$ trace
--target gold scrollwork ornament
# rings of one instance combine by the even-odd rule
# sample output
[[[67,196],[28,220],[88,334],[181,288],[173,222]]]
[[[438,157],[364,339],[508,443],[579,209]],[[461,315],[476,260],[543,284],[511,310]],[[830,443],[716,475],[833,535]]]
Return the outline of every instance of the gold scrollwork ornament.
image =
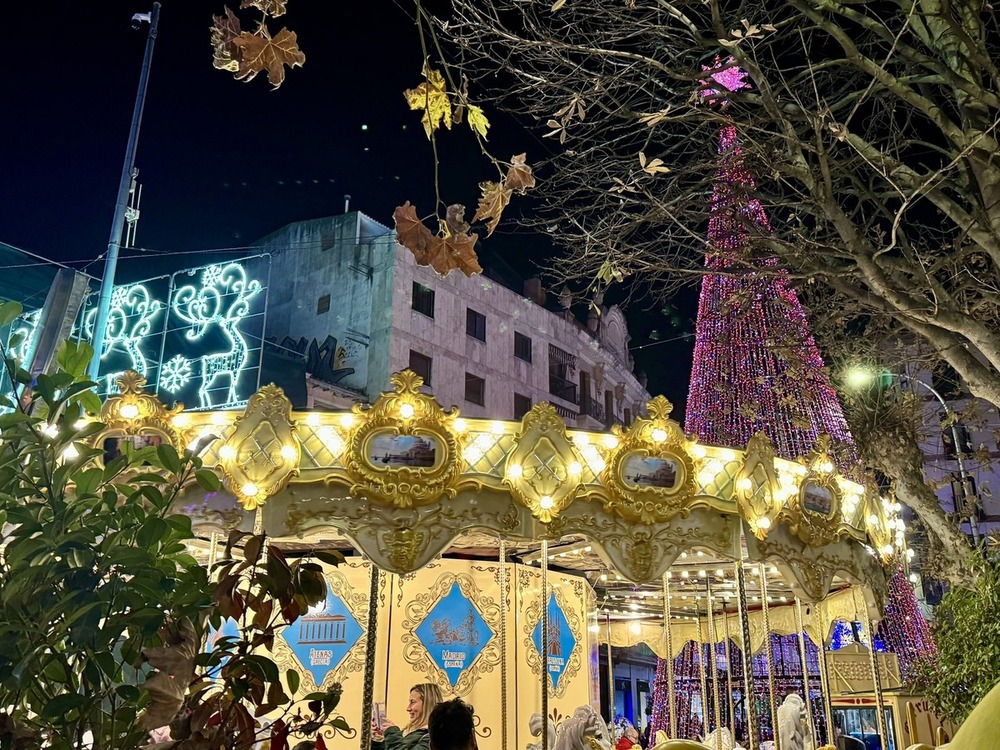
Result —
[[[107,427],[103,434],[116,433],[126,435],[138,435],[153,432],[159,433],[177,447],[180,441],[177,431],[172,422],[172,418],[183,410],[183,404],[177,404],[171,409],[167,408],[156,396],[145,392],[146,378],[133,370],[126,370],[117,380],[120,389],[119,393],[106,399],[101,410],[100,419]]]
[[[779,514],[779,520],[788,522],[790,530],[810,547],[822,547],[848,534],[841,524],[843,493],[836,479],[837,469],[829,453],[831,442],[829,435],[820,435],[816,446],[807,458],[808,471],[802,480],[798,492],[789,497],[786,508]]]
[[[775,495],[775,489],[778,485],[775,469],[775,453],[773,445],[765,433],[757,432],[748,443],[743,464],[737,475],[735,485],[736,497],[741,516],[746,520],[756,537],[763,539],[779,514],[782,506]]]
[[[696,490],[693,460],[685,448],[686,440],[680,425],[669,418],[674,406],[663,396],[657,396],[647,404],[648,417],[638,417],[626,431],[615,425],[612,431],[618,439],[618,445],[611,455],[601,476],[608,493],[604,503],[606,509],[632,522],[651,524],[667,521],[678,513],[687,514],[691,509]]]
[[[298,472],[302,449],[297,438],[295,424],[291,419],[291,404],[280,387],[271,384],[262,388],[250,398],[243,414],[235,420],[233,431],[218,449],[219,463],[227,486],[245,509],[252,510],[264,504],[268,498],[281,491]]]
[[[424,506],[455,493],[454,484],[461,472],[461,464],[457,456],[457,433],[453,424],[460,414],[457,409],[443,410],[434,398],[420,391],[424,380],[409,369],[391,376],[395,391],[383,393],[370,408],[355,404],[353,411],[359,424],[350,433],[349,449],[344,453],[343,464],[352,483],[351,492],[365,497],[379,504],[405,508]],[[420,445],[421,456],[409,455],[402,448],[390,455],[387,446],[404,446],[400,438],[414,438],[413,445]],[[384,453],[380,459],[375,452]]]
[[[550,523],[575,499],[580,483],[582,464],[566,435],[565,424],[552,405],[539,402],[523,417],[521,429],[516,438],[514,448],[508,456],[504,471],[504,484],[508,486],[515,499],[524,506],[541,522]]]

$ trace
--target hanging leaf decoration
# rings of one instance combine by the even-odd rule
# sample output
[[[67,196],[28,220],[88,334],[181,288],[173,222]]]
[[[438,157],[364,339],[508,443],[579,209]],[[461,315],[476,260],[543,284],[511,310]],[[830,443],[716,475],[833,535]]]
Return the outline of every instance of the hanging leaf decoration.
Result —
[[[304,66],[305,56],[298,46],[296,33],[283,28],[273,38],[266,22],[269,17],[277,17],[285,14],[287,0],[242,0],[240,9],[255,8],[265,16],[259,23],[256,32],[242,31],[239,19],[227,5],[224,16],[213,16],[213,25],[210,30],[214,67],[234,73],[236,79],[249,82],[262,72],[266,72],[269,81],[275,90],[285,81],[285,66],[291,68]]]
[[[512,190],[497,182],[488,181],[479,184],[482,192],[477,209],[472,222],[485,221],[488,232],[487,237],[495,231],[504,210],[511,198]]]
[[[446,220],[442,221],[442,233],[435,234],[417,217],[415,207],[407,201],[404,205],[395,208],[394,215],[398,242],[410,251],[419,265],[430,265],[438,274],[446,275],[456,268],[467,276],[483,272],[474,249],[479,234],[468,234],[468,225],[464,220],[464,207],[458,204],[449,207]]]
[[[441,73],[425,66],[423,73],[426,81],[415,88],[404,91],[404,96],[411,110],[423,110],[424,114],[421,120],[428,138],[442,125],[450,130],[452,122],[452,112],[446,88],[446,83]]]
[[[536,181],[531,168],[526,162],[526,152],[512,157],[511,164],[506,177],[504,183],[507,188],[520,194],[524,194],[529,189],[535,187]]]
[[[473,105],[468,105],[468,123],[470,128],[485,140],[487,138],[487,134],[490,124],[483,111],[480,107]]]

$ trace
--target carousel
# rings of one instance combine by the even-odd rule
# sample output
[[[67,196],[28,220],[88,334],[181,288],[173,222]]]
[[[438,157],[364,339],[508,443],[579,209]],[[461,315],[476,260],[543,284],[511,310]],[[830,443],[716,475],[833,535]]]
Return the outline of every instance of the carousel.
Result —
[[[130,372],[101,412],[107,429],[93,439],[108,452],[121,442],[197,447],[223,480],[223,491],[207,494],[192,484],[179,500],[201,540],[198,552],[211,564],[231,530],[262,532],[290,555],[335,548],[347,553],[347,564],[327,568],[328,600],[285,630],[274,648],[277,660],[300,671],[302,694],[338,681],[344,687],[340,711],[368,750],[373,717],[403,718],[409,685],[429,682],[475,706],[482,750],[610,749],[614,716],[613,650],[642,644],[659,657],[656,746],[793,750],[839,744],[836,710],[847,705],[870,712],[861,743],[890,750],[933,739],[933,720],[906,716],[917,700],[903,694],[895,658],[860,642],[834,653],[825,648],[834,622],[857,622],[870,639],[887,593],[887,574],[905,554],[904,527],[895,502],[841,474],[824,440],[798,462],[778,459],[765,436],[741,448],[704,445],[686,437],[663,396],[654,398],[631,426],[599,433],[569,429],[551,405],[538,404],[519,422],[465,418],[423,393],[421,378],[405,370],[373,405],[340,412],[295,412],[279,387],[266,386],[252,396],[243,411],[184,411],[143,392],[144,380]],[[777,663],[798,663],[799,676],[776,672]]]

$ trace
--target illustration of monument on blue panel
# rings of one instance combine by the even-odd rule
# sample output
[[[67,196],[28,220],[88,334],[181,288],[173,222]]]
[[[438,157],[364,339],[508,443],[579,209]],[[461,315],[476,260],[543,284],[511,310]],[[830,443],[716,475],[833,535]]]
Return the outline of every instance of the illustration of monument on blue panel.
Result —
[[[452,687],[456,685],[462,673],[472,665],[494,635],[492,628],[486,623],[473,603],[461,590],[457,582],[452,584],[450,591],[430,611],[414,632],[426,649],[434,662],[446,673]]]
[[[322,608],[312,608],[310,612],[283,630],[280,634],[300,662],[312,675],[317,686],[322,685],[330,671],[336,669],[364,634],[364,630],[342,600],[329,590],[326,601]]]
[[[546,647],[548,669],[554,687],[558,686],[559,681],[576,645],[576,639],[566,618],[553,592],[550,596],[547,607],[547,627]],[[533,632],[532,639],[539,654],[543,654],[542,641],[542,623],[541,617]]]

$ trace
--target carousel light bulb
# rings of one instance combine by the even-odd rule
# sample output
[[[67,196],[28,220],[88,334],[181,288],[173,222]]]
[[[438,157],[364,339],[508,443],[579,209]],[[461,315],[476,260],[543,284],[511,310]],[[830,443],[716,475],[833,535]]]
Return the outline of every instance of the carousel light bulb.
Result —
[[[737,482],[737,488],[743,491],[750,491],[753,487],[753,483],[749,477],[741,477]]]
[[[540,508],[544,510],[548,510],[552,508],[554,504],[553,498],[549,495],[545,495],[540,498],[539,503]]]
[[[252,482],[247,482],[242,486],[241,491],[242,494],[247,497],[254,497],[259,494],[260,490],[256,484]]]
[[[572,461],[568,466],[568,471],[571,476],[578,477],[582,474],[582,465],[577,461]]]
[[[320,416],[316,413],[309,413],[306,417],[306,425],[312,428],[318,427],[320,423]]]
[[[488,433],[479,433],[476,437],[474,442],[480,449],[484,453],[495,445],[495,440]]]
[[[618,447],[619,442],[617,438],[613,435],[608,434],[603,436],[602,441],[605,447],[609,450],[613,450]]]
[[[73,443],[71,443],[65,447],[61,455],[64,460],[71,461],[79,458],[79,451]]]
[[[918,583],[919,578],[918,577],[916,573],[911,573],[909,576],[909,581],[914,584]]]
[[[399,410],[400,416],[404,419],[409,419],[413,417],[415,413],[415,408],[411,403],[405,402],[400,405]]]
[[[715,575],[720,578],[724,578],[725,574],[724,570],[720,569],[715,570]]]
[[[878,526],[879,522],[878,516],[872,513],[868,518],[869,525],[874,526]]]
[[[704,552],[700,549],[696,551],[697,558],[698,557],[702,557],[704,556]]]
[[[574,444],[580,447],[586,446],[590,444],[590,438],[588,434],[580,432],[572,434],[572,440]]]
[[[221,426],[225,424],[227,420],[227,415],[223,412],[214,412],[211,417],[211,424],[217,426]]]
[[[637,611],[639,610],[639,606],[636,602],[631,602],[629,606],[632,611]]]
[[[234,458],[237,454],[236,449],[230,445],[226,444],[226,445],[221,446],[218,452],[221,459],[226,460],[230,460]]]
[[[704,458],[707,454],[706,450],[703,445],[697,444],[692,444],[689,448],[689,452],[696,458],[700,459]]]
[[[688,557],[688,553],[686,551],[682,551],[679,556],[681,559],[685,559]]]
[[[778,575],[779,571],[778,571],[777,567],[773,566],[772,565],[769,572],[773,575]]]
[[[735,461],[737,457],[735,453],[731,450],[727,449],[721,449],[716,453],[720,459],[725,462],[731,462]]]
[[[833,463],[827,460],[824,460],[819,463],[817,468],[819,472],[827,474],[831,473],[834,469]]]
[[[770,528],[772,524],[770,518],[764,516],[757,519],[756,524],[757,527],[763,530],[766,530]]]
[[[508,465],[507,470],[508,477],[512,479],[519,479],[523,474],[523,469],[521,465],[517,463],[513,463]]]
[[[130,403],[126,403],[121,405],[119,412],[122,418],[131,420],[137,418],[139,415],[139,408],[136,404]]]
[[[472,444],[465,447],[463,451],[463,457],[466,462],[471,465],[474,465],[482,459],[483,453],[477,444]]]
[[[602,581],[606,581],[608,577],[606,573],[602,573],[601,575],[600,573],[599,579]]]
[[[339,421],[341,426],[345,429],[350,429],[355,423],[355,418],[353,414],[347,413],[341,416]]]
[[[661,443],[667,440],[667,432],[661,428],[654,428],[651,433],[651,439],[656,443]]]
[[[705,570],[699,570],[697,575],[701,578],[706,578],[707,574]]]
[[[685,579],[689,578],[689,571],[685,570],[682,570],[680,576]]]
[[[504,434],[505,430],[505,427],[503,423],[499,421],[492,421],[490,427],[490,432],[494,435],[498,436]]]
[[[295,460],[298,454],[296,450],[294,445],[286,444],[281,447],[280,454],[283,459],[287,461]]]
[[[633,622],[630,627],[630,631],[634,634],[639,634],[641,631],[641,625],[637,622]]]
[[[912,560],[915,555],[915,551],[913,549],[909,549],[906,551],[906,555],[908,560]]]
[[[461,433],[465,432],[468,426],[466,420],[462,418],[456,418],[453,423],[453,427],[456,432]]]

